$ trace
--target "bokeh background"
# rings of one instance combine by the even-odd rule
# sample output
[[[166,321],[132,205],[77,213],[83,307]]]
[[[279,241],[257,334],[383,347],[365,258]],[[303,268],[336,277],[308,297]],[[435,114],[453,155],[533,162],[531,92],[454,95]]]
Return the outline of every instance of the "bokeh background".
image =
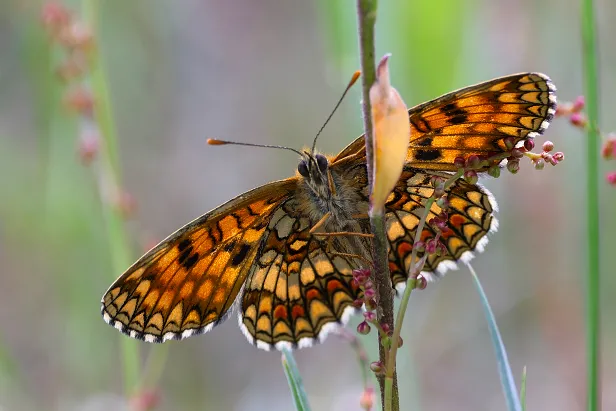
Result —
[[[243,191],[293,174],[298,160],[291,152],[250,148],[206,146],[206,137],[301,147],[310,144],[352,74],[359,67],[355,2],[342,0],[180,1],[145,0],[128,2],[64,1],[89,28],[92,16],[99,22],[95,35],[108,83],[117,136],[122,188],[137,204],[123,224],[129,261],[185,223]],[[101,164],[84,165],[78,151],[85,138],[83,122],[63,104],[67,89],[53,72],[64,57],[58,46],[51,44],[41,21],[41,3],[33,0],[1,0],[0,13],[0,410],[118,410],[127,409],[120,334],[101,320],[99,298],[122,270],[115,269],[106,222],[109,207],[101,202]],[[585,405],[584,297],[585,254],[585,134],[558,118],[546,134],[566,156],[565,163],[539,171],[523,160],[521,173],[484,181],[500,203],[500,229],[474,264],[494,308],[516,377],[528,366],[528,410],[583,410]],[[456,88],[519,71],[540,71],[549,74],[559,89],[559,101],[570,101],[582,93],[581,50],[578,2],[570,0],[522,1],[491,0],[405,1],[380,1],[377,25],[377,57],[391,51],[392,80],[410,107]],[[399,361],[400,391],[404,410],[499,410],[505,407],[486,323],[469,273],[463,268],[412,297]],[[246,342],[233,317],[210,334],[159,346],[137,342],[140,364],[150,364],[141,393],[155,393],[157,410],[290,410],[292,403],[278,353],[260,351]],[[346,341],[331,335],[326,343],[295,354],[314,410],[357,410],[363,387],[355,354]],[[616,409],[615,263],[616,191],[601,179],[603,375],[603,409]],[[601,84],[601,128],[616,130],[615,1],[597,1]],[[355,87],[325,130],[317,146],[333,154],[361,133],[360,87]],[[361,338],[372,361],[377,358],[374,334]],[[615,165],[603,162],[602,173]]]

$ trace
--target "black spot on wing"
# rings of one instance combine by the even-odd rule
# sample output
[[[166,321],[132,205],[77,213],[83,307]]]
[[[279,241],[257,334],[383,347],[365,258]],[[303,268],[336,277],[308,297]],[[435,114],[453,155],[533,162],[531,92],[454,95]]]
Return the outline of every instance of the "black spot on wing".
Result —
[[[456,109],[457,107],[456,103],[450,103],[445,105],[440,108],[441,111],[446,113],[447,112]]]
[[[417,160],[424,161],[433,161],[441,157],[441,151],[436,149],[421,149],[416,151],[415,155],[415,159]]]
[[[177,246],[179,251],[182,252],[191,245],[192,241],[188,238],[183,240]]]
[[[458,124],[462,124],[467,122],[468,120],[468,118],[466,114],[458,114],[452,117],[451,117],[447,120],[449,124],[454,124],[452,125]]]
[[[184,248],[178,258],[179,264],[183,266],[187,270],[192,268],[197,262],[199,258],[199,254],[194,251],[192,245],[187,246],[189,247]],[[183,242],[178,245],[179,249]]]
[[[251,247],[249,244],[242,244],[238,252],[234,255],[232,260],[231,263],[234,267],[242,263],[245,259]]]

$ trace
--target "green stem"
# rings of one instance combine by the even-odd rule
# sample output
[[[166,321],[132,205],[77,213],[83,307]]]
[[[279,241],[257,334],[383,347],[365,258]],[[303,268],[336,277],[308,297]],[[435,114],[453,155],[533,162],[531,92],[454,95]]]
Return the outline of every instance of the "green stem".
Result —
[[[158,385],[163,373],[168,356],[170,344],[158,344],[150,349],[145,365],[141,374],[141,380],[137,388],[137,392],[141,392],[149,388],[154,388]]]
[[[310,411],[310,407],[300,374],[292,352],[287,349],[283,349],[281,359],[283,367],[292,395],[296,411]]]
[[[599,213],[598,160],[599,138],[596,127],[588,127],[587,134],[587,159],[586,163],[587,185],[587,246],[588,270],[586,278],[587,371],[587,406],[589,411],[595,411],[600,409],[599,354],[600,328],[599,309],[600,305],[599,240]],[[585,82],[585,90],[587,110],[589,125],[599,125],[598,110],[598,88],[597,79],[598,75],[597,66],[594,6],[592,0],[582,0],[582,18],[583,58]]]
[[[365,136],[367,171],[370,190],[372,192],[374,155],[373,150],[373,137],[372,112],[369,95],[370,88],[376,79],[375,52],[375,38],[374,29],[376,20],[377,0],[357,0],[359,43],[361,60],[362,82],[362,104]],[[372,245],[372,258],[374,266],[372,272],[372,277],[376,286],[376,297],[378,305],[378,321],[389,325],[390,329],[393,329],[394,311],[394,294],[391,282],[388,264],[388,246],[385,233],[385,218],[382,212],[374,212],[370,211],[370,217],[371,232],[375,236]],[[397,411],[399,407],[397,376],[394,369],[389,386],[389,392],[385,393],[386,385],[385,378],[378,376],[383,409]],[[377,333],[379,352],[380,363],[387,364],[387,349],[383,345],[380,337]],[[385,408],[387,403],[390,408]]]
[[[128,267],[132,260],[126,234],[124,228],[123,217],[118,207],[111,203],[109,195],[119,195],[120,179],[120,169],[117,150],[117,136],[109,92],[109,87],[102,61],[100,46],[96,45],[90,55],[92,92],[94,97],[94,115],[101,134],[100,154],[100,182],[102,210],[108,238],[114,279]],[[121,341],[124,369],[125,390],[128,395],[137,387],[139,376],[139,352],[137,342],[122,336]],[[97,33],[99,13],[99,0],[83,0],[82,6],[85,18],[91,28],[95,38],[100,39]]]
[[[526,411],[526,390],[527,372],[527,368],[525,365],[523,368],[521,380],[520,399],[522,410],[522,411]]]

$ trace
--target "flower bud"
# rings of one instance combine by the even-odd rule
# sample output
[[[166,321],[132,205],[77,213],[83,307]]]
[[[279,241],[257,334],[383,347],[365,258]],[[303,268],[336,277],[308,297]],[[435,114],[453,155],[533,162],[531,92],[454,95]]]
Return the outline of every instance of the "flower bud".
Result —
[[[534,139],[532,138],[526,138],[528,139],[524,140],[524,148],[528,151],[530,151],[534,149],[535,145]]]
[[[488,170],[488,174],[492,177],[497,178],[500,176],[501,170],[499,166],[497,165],[493,165],[495,166],[491,166]]]
[[[480,158],[476,155],[470,155],[468,159],[466,164],[466,168],[471,169],[477,169],[481,167],[481,162]]]
[[[466,162],[464,158],[462,157],[456,157],[454,160],[454,166],[459,169],[463,169],[465,166]]]
[[[512,174],[516,174],[519,171],[520,167],[519,160],[515,159],[513,159],[508,161],[507,166],[508,171],[512,173]]]
[[[357,327],[357,332],[362,335],[366,335],[370,333],[371,329],[370,325],[365,321],[362,321]]]
[[[376,321],[377,315],[376,317],[376,312],[372,311],[367,311],[363,313],[364,317],[367,322],[372,322]]]
[[[383,370],[383,364],[379,361],[375,361],[370,364],[370,369],[376,374],[380,374]]]
[[[581,127],[585,127],[587,124],[587,120],[585,116],[581,113],[576,113],[574,112],[570,117],[570,121],[574,126]]]
[[[425,277],[422,275],[420,274],[417,276],[415,288],[420,290],[424,290],[427,286],[427,281]]]
[[[466,170],[464,173],[464,180],[470,184],[475,184],[478,182],[478,178],[477,173],[473,170]]]
[[[542,150],[545,152],[550,152],[554,149],[554,145],[553,142],[549,141],[545,141],[542,147]]]
[[[575,113],[577,113],[581,111],[585,106],[585,97],[583,96],[578,96],[574,101],[573,103],[572,110]]]

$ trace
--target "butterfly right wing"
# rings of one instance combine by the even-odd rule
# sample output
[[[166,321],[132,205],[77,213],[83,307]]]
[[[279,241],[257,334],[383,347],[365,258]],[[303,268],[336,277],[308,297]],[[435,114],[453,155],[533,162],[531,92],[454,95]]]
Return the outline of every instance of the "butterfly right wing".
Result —
[[[546,75],[539,73],[520,73],[498,78],[454,91],[409,109],[409,118],[411,133],[407,155],[407,161],[417,168],[441,171],[457,171],[454,161],[458,156],[465,159],[472,155],[487,157],[508,152],[506,138],[515,146],[519,146],[524,139],[536,137],[545,131],[554,115],[556,108],[555,87]],[[347,146],[335,157],[334,162],[350,156],[365,156],[365,144],[363,134]]]
[[[122,332],[134,338],[157,343],[172,339],[180,339],[206,332],[224,320],[244,283],[272,215],[284,200],[292,196],[297,187],[297,178],[291,178],[262,186],[237,197],[188,224],[168,237],[147,253],[114,282],[102,298],[102,312],[104,320]]]
[[[448,230],[441,234],[440,241],[445,245],[446,251],[440,254],[429,254],[421,273],[429,280],[442,276],[447,270],[457,268],[457,261],[468,262],[476,251],[482,252],[487,243],[489,234],[497,230],[498,222],[494,215],[497,205],[491,193],[478,184],[469,184],[463,179],[459,179],[446,190],[449,205],[447,225]],[[393,285],[399,291],[404,288],[411,268],[411,255],[419,221],[425,212],[422,205],[435,192],[430,180],[434,174],[446,178],[450,176],[446,174],[418,170],[406,165],[399,181],[386,204],[387,237],[389,242],[389,267]],[[426,242],[435,238],[436,232],[427,222],[421,234],[421,241]],[[441,213],[441,208],[434,202],[425,221],[429,221]],[[424,255],[424,251],[417,251],[417,260]]]
[[[457,157],[466,159],[473,155],[486,158],[509,152],[505,138],[513,147],[519,147],[527,138],[535,138],[546,130],[555,113],[556,107],[555,87],[547,76],[541,73],[521,73],[498,78],[451,92],[436,99],[416,106],[409,110],[409,118],[411,126],[411,137],[406,160],[417,168],[444,171],[457,171],[457,167],[454,163]],[[493,164],[500,164],[501,159]]]

